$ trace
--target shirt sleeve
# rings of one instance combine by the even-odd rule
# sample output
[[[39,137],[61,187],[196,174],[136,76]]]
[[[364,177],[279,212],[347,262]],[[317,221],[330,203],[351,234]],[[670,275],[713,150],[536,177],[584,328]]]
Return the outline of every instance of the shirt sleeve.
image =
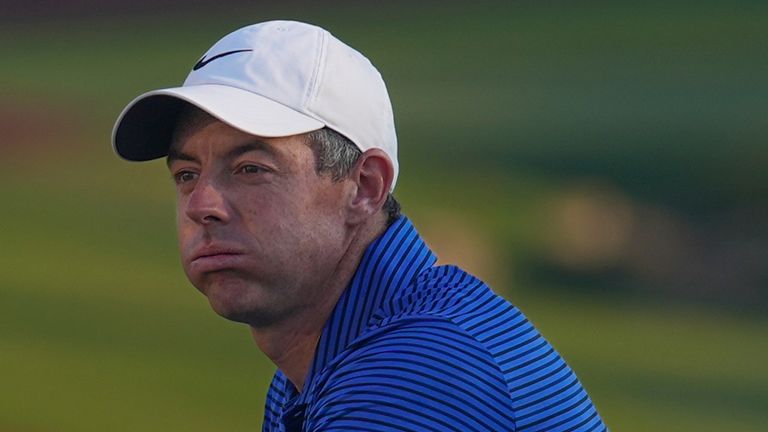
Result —
[[[458,326],[446,319],[433,317],[420,318],[392,325],[355,344],[341,359],[324,372],[321,386],[305,420],[305,430],[317,432],[356,431],[514,431],[514,417],[508,392],[502,373],[485,348]]]

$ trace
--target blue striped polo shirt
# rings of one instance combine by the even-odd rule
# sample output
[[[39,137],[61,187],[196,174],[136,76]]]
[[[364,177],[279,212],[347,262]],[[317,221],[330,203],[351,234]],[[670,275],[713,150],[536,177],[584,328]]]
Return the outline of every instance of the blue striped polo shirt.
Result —
[[[401,217],[367,248],[353,277],[325,325],[302,392],[298,392],[282,372],[276,372],[267,395],[263,431],[553,431],[606,431],[605,427],[590,399],[572,370],[516,307],[494,293],[480,280],[454,266],[435,266],[436,258],[407,218]]]

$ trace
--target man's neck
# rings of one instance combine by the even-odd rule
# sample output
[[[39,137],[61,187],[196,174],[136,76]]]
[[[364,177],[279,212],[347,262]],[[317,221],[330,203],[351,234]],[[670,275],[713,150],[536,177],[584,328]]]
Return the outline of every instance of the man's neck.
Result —
[[[380,225],[361,229],[353,237],[329,279],[321,289],[322,294],[316,304],[302,310],[283,322],[264,328],[251,327],[252,336],[259,349],[266,354],[291,382],[300,393],[302,391],[314,356],[316,348],[326,322],[333,311],[338,300],[349,284],[368,245],[385,231],[387,227]]]

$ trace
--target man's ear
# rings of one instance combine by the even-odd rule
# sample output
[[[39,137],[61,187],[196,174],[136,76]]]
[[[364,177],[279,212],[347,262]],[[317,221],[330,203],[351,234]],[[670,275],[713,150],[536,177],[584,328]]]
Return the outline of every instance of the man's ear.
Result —
[[[394,169],[392,163],[384,151],[377,149],[369,149],[360,155],[348,178],[355,184],[349,201],[350,221],[354,223],[359,222],[381,211],[388,195],[394,178]]]

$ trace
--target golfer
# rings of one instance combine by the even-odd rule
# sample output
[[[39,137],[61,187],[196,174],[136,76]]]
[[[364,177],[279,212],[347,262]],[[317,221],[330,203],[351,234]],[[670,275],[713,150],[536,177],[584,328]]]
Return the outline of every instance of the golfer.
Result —
[[[113,147],[120,157],[137,162],[165,157],[177,189],[177,224],[182,263],[186,275],[220,316],[249,325],[255,343],[278,367],[267,395],[263,431],[601,431],[606,429],[591,401],[572,370],[515,306],[493,293],[482,281],[454,266],[435,266],[436,258],[392,195],[398,176],[397,140],[391,104],[381,75],[365,57],[321,28],[299,22],[271,21],[242,28],[217,41],[193,67],[182,87],[150,91],[131,102],[120,115],[113,132]]]

